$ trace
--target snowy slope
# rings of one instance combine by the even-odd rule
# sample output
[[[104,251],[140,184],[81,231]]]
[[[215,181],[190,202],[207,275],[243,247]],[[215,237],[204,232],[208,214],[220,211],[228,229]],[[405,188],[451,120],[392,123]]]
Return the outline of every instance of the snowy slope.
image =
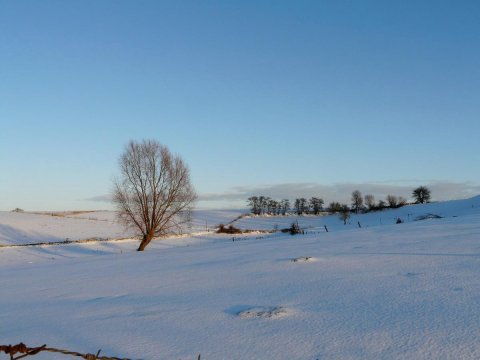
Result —
[[[143,253],[134,252],[137,242],[133,241],[19,248],[0,248],[0,343],[5,344],[22,341],[30,345],[46,344],[86,352],[102,349],[102,353],[139,359],[194,359],[200,352],[205,359],[480,359],[480,310],[480,216],[475,207],[467,211],[461,203],[444,203],[445,209],[438,204],[437,211],[450,216],[439,219],[359,228],[340,225],[343,230],[294,236],[283,234],[241,236],[232,241],[232,236],[206,235],[156,241]],[[66,359],[43,354],[34,359]]]
[[[234,226],[244,229],[265,230],[271,230],[275,227],[282,228],[286,228],[290,226],[292,222],[297,221],[302,229],[313,231],[324,231],[324,224],[329,230],[338,231],[358,227],[358,221],[362,227],[367,227],[383,225],[394,224],[398,218],[405,222],[413,222],[419,217],[431,214],[447,218],[457,216],[461,216],[473,214],[480,214],[480,195],[470,199],[415,205],[411,205],[396,209],[388,209],[381,211],[362,214],[356,214],[352,213],[347,225],[344,225],[337,215],[321,216],[259,216],[245,217],[240,220],[235,222]]]
[[[49,214],[0,212],[0,245],[25,244],[31,243],[60,242],[66,240],[82,240],[95,238],[102,239],[114,239],[131,237],[135,234],[131,230],[127,230],[116,221],[114,211],[92,211],[77,213],[68,212]],[[187,234],[213,228],[221,223],[228,223],[240,215],[242,211],[234,210],[219,211],[213,210],[194,210],[192,224],[184,229]]]
[[[36,243],[70,240],[77,240],[95,238],[117,238],[129,236],[130,234],[124,231],[123,227],[118,224],[111,219],[104,219],[100,220],[96,219],[55,216],[44,214],[0,212],[0,245]],[[85,216],[94,214],[88,212]]]
[[[189,228],[193,231],[203,231],[207,229],[212,229],[221,223],[225,224],[230,222],[245,212],[241,210],[209,210],[193,210],[192,215],[192,223]],[[72,215],[72,217],[80,218],[102,220],[115,222],[115,212],[111,211],[95,211],[93,212],[86,212]]]

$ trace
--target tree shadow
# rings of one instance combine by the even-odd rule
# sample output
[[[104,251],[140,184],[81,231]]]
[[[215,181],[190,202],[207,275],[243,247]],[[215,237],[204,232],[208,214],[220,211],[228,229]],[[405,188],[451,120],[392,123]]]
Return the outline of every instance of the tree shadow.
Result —
[[[68,239],[37,232],[26,232],[14,227],[0,223],[0,248],[7,249],[19,249],[23,248],[41,254],[51,257],[66,257],[82,255],[103,255],[114,254],[125,250],[118,244],[114,243],[104,242],[100,239],[98,242],[83,242],[79,239],[78,243],[74,241],[65,244]]]
[[[47,234],[43,234],[38,232],[26,232],[8,225],[0,224],[0,241],[2,242],[0,245],[25,245],[31,243],[60,242],[66,240],[61,238]]]

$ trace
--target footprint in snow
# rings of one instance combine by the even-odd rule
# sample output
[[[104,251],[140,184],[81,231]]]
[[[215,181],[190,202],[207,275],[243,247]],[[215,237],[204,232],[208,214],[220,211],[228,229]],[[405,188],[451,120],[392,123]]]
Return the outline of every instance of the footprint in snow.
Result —
[[[277,307],[254,307],[238,312],[237,315],[242,318],[250,319],[254,318],[275,319],[282,318],[287,316],[293,313],[293,310],[283,307],[279,306]]]
[[[292,262],[310,262],[315,261],[317,260],[313,257],[307,256],[301,256],[303,257],[299,257],[291,259]]]
[[[422,275],[424,275],[424,273],[420,273],[408,272],[409,273],[405,273],[404,276],[407,277],[411,278],[414,277]]]

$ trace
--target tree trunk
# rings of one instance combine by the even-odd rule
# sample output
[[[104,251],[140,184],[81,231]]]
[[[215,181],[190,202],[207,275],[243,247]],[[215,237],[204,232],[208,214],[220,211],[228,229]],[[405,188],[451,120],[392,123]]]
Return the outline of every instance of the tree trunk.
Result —
[[[153,232],[144,235],[142,240],[137,250],[138,251],[143,251],[153,238]]]

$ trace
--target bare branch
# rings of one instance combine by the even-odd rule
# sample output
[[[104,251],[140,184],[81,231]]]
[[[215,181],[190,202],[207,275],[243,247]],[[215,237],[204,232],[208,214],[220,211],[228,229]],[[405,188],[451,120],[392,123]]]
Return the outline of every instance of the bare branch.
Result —
[[[143,250],[154,236],[163,236],[172,232],[181,230],[181,226],[188,221],[190,212],[197,197],[196,193],[191,183],[189,169],[178,155],[173,156],[167,148],[154,140],[145,140],[141,142],[130,141],[127,145],[123,154],[120,159],[121,180],[114,180],[113,198],[117,208],[119,220],[127,226],[136,229],[143,238],[138,250]]]

